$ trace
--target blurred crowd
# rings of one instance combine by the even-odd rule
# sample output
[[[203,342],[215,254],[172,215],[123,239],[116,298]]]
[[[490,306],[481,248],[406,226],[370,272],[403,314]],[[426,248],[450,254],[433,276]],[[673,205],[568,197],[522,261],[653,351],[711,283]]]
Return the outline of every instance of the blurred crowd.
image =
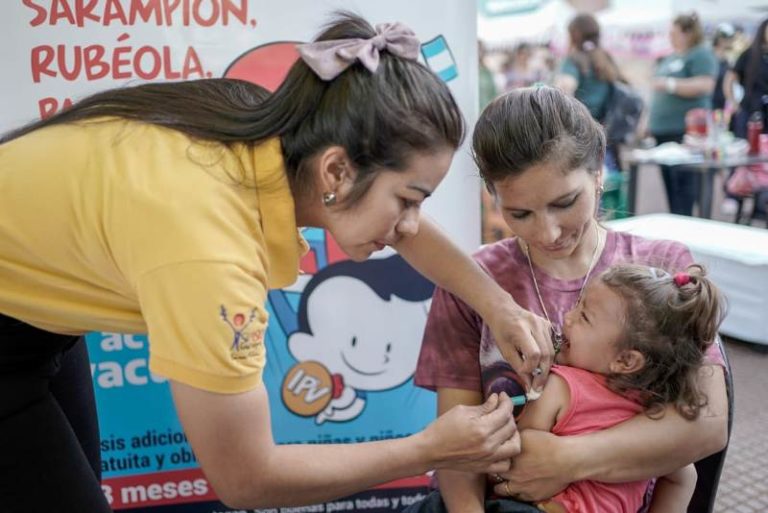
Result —
[[[550,44],[519,43],[511,48],[486,49],[480,42],[480,109],[499,95],[516,88],[546,84],[558,87],[583,102],[594,118],[606,126],[608,145],[604,172],[606,188],[602,205],[610,218],[626,214],[621,192],[623,177],[622,155],[628,147],[681,143],[690,129],[692,114],[703,112],[723,125],[737,138],[748,138],[750,130],[768,133],[768,83],[768,18],[759,24],[755,33],[746,33],[742,27],[727,22],[705,27],[696,13],[679,14],[671,21],[668,32],[670,52],[653,61],[646,76],[628,80],[623,66],[601,43],[601,29],[596,18],[588,14],[577,14],[568,25],[569,46],[566,51],[557,53]],[[693,215],[701,175],[680,167],[660,166],[670,212],[683,215]],[[492,198],[484,193],[484,241],[489,242],[509,235],[508,229],[494,207]],[[642,102],[642,115],[633,115],[637,102]],[[740,201],[738,194],[727,193],[728,201]],[[759,183],[757,189],[746,191],[760,200]],[[623,120],[631,126],[615,127],[616,119]],[[768,203],[768,183],[764,198]]]

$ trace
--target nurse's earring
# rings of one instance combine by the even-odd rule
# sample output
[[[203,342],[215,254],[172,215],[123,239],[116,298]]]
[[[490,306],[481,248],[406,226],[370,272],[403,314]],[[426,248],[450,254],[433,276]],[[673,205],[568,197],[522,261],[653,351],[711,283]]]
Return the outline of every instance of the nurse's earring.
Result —
[[[322,200],[325,207],[330,207],[336,204],[337,200],[337,196],[336,196],[335,192],[330,191],[324,193],[323,196]]]

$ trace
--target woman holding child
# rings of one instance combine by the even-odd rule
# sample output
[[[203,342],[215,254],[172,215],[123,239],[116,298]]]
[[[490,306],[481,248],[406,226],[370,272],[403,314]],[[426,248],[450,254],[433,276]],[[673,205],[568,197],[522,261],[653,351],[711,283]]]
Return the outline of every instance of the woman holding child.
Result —
[[[487,271],[522,307],[551,321],[556,346],[562,340],[565,315],[579,304],[588,282],[616,263],[634,263],[661,269],[671,273],[685,270],[693,261],[687,248],[677,242],[648,240],[626,233],[614,232],[600,225],[596,216],[601,190],[605,140],[602,130],[583,105],[554,88],[540,87],[513,91],[495,100],[483,112],[473,135],[473,150],[482,178],[495,197],[514,236],[483,248],[474,256]],[[615,483],[643,480],[666,475],[723,448],[727,439],[727,403],[722,355],[718,344],[711,344],[698,376],[698,387],[707,402],[695,420],[688,420],[670,403],[654,419],[640,412],[615,427],[577,436],[558,436],[542,430],[522,430],[522,453],[514,458],[510,472],[489,476],[447,470],[438,472],[440,491],[416,507],[417,511],[537,511],[534,507],[510,501],[487,503],[483,486],[487,480],[497,496],[533,502],[548,499],[576,481],[589,480]],[[438,288],[431,307],[416,376],[416,384],[437,391],[440,415],[455,405],[479,405],[487,395],[515,378],[483,320],[459,298]]]

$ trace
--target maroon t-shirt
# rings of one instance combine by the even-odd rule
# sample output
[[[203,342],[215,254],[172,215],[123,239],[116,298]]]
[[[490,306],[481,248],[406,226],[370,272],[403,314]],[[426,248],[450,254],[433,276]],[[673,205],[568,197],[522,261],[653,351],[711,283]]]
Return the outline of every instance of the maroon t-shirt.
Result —
[[[486,397],[493,391],[498,391],[499,382],[514,377],[511,369],[502,356],[488,329],[478,314],[461,300],[442,289],[437,288],[430,309],[415,377],[416,385],[433,390],[443,387],[479,391]],[[623,232],[608,231],[605,246],[592,272],[592,276],[596,276],[610,266],[619,263],[634,263],[661,268],[671,273],[683,270],[693,262],[690,252],[683,244],[673,241],[646,239]],[[474,256],[504,290],[510,293],[520,306],[545,318],[534,287],[527,259],[514,237],[481,248]],[[561,327],[564,315],[576,304],[584,279],[563,280],[547,275],[545,271],[534,266],[540,290],[550,320]],[[718,344],[713,344],[707,354],[708,362],[725,365]]]

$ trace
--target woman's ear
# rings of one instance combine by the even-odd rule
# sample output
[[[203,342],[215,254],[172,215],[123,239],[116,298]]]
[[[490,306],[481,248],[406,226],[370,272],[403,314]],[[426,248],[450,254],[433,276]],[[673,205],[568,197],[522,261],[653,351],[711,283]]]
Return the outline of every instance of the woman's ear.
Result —
[[[619,374],[630,374],[643,369],[646,362],[644,355],[640,352],[636,350],[624,350],[619,354],[609,366],[612,373]]]
[[[600,195],[604,190],[604,184],[603,167],[601,167],[597,172],[595,175],[596,183],[596,189]]]
[[[330,193],[338,194],[343,191],[346,187],[354,183],[355,173],[350,160],[345,149],[340,146],[329,146],[318,155],[315,160],[316,164],[317,179],[321,194]]]

